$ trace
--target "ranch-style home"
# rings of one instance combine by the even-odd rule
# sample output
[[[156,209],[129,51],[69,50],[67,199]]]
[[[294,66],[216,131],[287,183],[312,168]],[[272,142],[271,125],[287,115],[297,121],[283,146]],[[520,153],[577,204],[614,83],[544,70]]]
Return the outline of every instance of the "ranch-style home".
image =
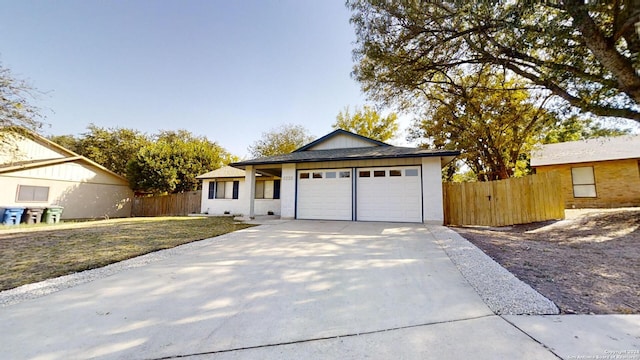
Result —
[[[229,166],[226,166],[219,169],[197,176],[197,178],[203,180],[201,207],[201,213],[218,215],[225,214],[235,215],[248,214],[246,206],[248,202],[247,198],[249,193],[245,188],[245,181],[246,171]],[[254,197],[255,214],[260,215],[280,215],[280,178],[268,175],[264,175],[257,173],[255,185],[256,189]]]
[[[79,155],[41,136],[22,128],[0,128],[0,207],[43,208],[54,206],[64,206],[61,219],[77,219],[115,217],[129,217],[131,213],[131,204],[134,195],[126,179],[85,157]]]
[[[560,175],[566,208],[604,208],[630,206],[640,206],[640,135],[625,135],[627,136],[607,137],[544,145],[531,154],[531,166],[537,173],[550,172],[555,172]]]
[[[230,164],[230,166],[200,176],[203,182],[202,212],[212,214],[227,213],[251,217],[273,213],[284,219],[299,219],[408,222],[443,224],[444,219],[442,193],[441,168],[458,155],[459,151],[431,150],[394,146],[342,130],[336,130],[288,154],[253,159]]]

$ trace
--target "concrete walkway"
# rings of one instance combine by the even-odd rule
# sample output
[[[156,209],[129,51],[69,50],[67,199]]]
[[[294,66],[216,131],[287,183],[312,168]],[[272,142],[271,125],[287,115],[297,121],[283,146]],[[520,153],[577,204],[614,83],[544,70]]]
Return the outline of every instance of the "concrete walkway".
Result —
[[[440,242],[444,228],[410,224],[303,221],[279,221],[200,242],[142,266],[123,270],[112,275],[41,297],[0,308],[0,347],[4,359],[79,359],[94,358],[117,359],[301,359],[403,359],[441,358],[456,359],[549,359],[615,355],[612,359],[640,359],[640,319],[635,316],[598,317],[564,316],[499,316],[494,314],[449,258]]]

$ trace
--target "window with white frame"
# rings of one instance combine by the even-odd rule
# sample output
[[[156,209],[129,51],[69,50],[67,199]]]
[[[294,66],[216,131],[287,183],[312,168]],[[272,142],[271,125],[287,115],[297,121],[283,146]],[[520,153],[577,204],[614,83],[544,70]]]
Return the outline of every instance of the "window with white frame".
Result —
[[[211,181],[209,184],[208,199],[239,199],[239,181],[235,181]]]
[[[255,184],[255,199],[264,199],[265,197],[265,181],[256,181]]]
[[[575,198],[592,198],[597,196],[596,189],[594,171],[594,167],[575,167],[571,169],[572,174],[572,178],[573,192]]]
[[[225,197],[225,192],[226,182],[222,181],[217,181],[215,186],[216,188],[216,194],[215,198],[218,199],[224,199]]]
[[[16,198],[17,202],[48,202],[49,192],[49,187],[42,186],[38,186],[18,185]]]
[[[215,199],[216,191],[215,193],[215,188],[216,182],[214,181],[210,181],[208,184],[208,199]]]
[[[280,199],[280,189],[281,181],[275,179],[273,180],[266,180],[256,181],[255,186],[255,194],[254,199]]]

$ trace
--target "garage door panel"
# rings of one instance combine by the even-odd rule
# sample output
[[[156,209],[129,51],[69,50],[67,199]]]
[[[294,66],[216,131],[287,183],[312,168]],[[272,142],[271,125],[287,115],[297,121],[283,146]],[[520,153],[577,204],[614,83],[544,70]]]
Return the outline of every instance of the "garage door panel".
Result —
[[[419,167],[389,167],[387,168],[368,168],[358,169],[357,188],[357,206],[356,210],[357,220],[366,221],[422,222],[422,193]],[[407,176],[407,174],[414,175],[416,176]],[[363,176],[368,174],[369,177]]]
[[[351,171],[343,169],[320,169],[322,170],[298,171],[297,219],[348,220],[352,220],[352,186]]]

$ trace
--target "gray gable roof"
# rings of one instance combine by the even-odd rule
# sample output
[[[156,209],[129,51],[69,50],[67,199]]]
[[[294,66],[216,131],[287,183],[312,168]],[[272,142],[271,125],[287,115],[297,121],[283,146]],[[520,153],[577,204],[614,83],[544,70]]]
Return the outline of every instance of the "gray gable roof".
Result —
[[[609,137],[604,137],[585,140],[543,145],[538,149],[532,151],[531,162],[532,167],[539,166],[577,163],[603,161],[640,158],[640,135],[625,135],[627,136]]]
[[[385,159],[402,158],[431,157],[458,156],[460,151],[440,150],[431,150],[415,148],[398,147],[387,145],[385,146],[379,146],[359,148],[316,150],[298,151],[287,154],[273,156],[254,159],[233,163],[229,166],[243,168],[248,165],[280,164],[289,163],[316,162],[329,161],[360,160]]]
[[[376,140],[357,134],[342,129],[338,129],[320,138],[316,139],[316,140],[293,151],[293,152],[308,151],[308,149],[312,148],[317,145],[336,136],[340,135],[344,135],[351,136],[370,143],[372,147],[373,146],[392,146],[388,144],[377,140]]]

